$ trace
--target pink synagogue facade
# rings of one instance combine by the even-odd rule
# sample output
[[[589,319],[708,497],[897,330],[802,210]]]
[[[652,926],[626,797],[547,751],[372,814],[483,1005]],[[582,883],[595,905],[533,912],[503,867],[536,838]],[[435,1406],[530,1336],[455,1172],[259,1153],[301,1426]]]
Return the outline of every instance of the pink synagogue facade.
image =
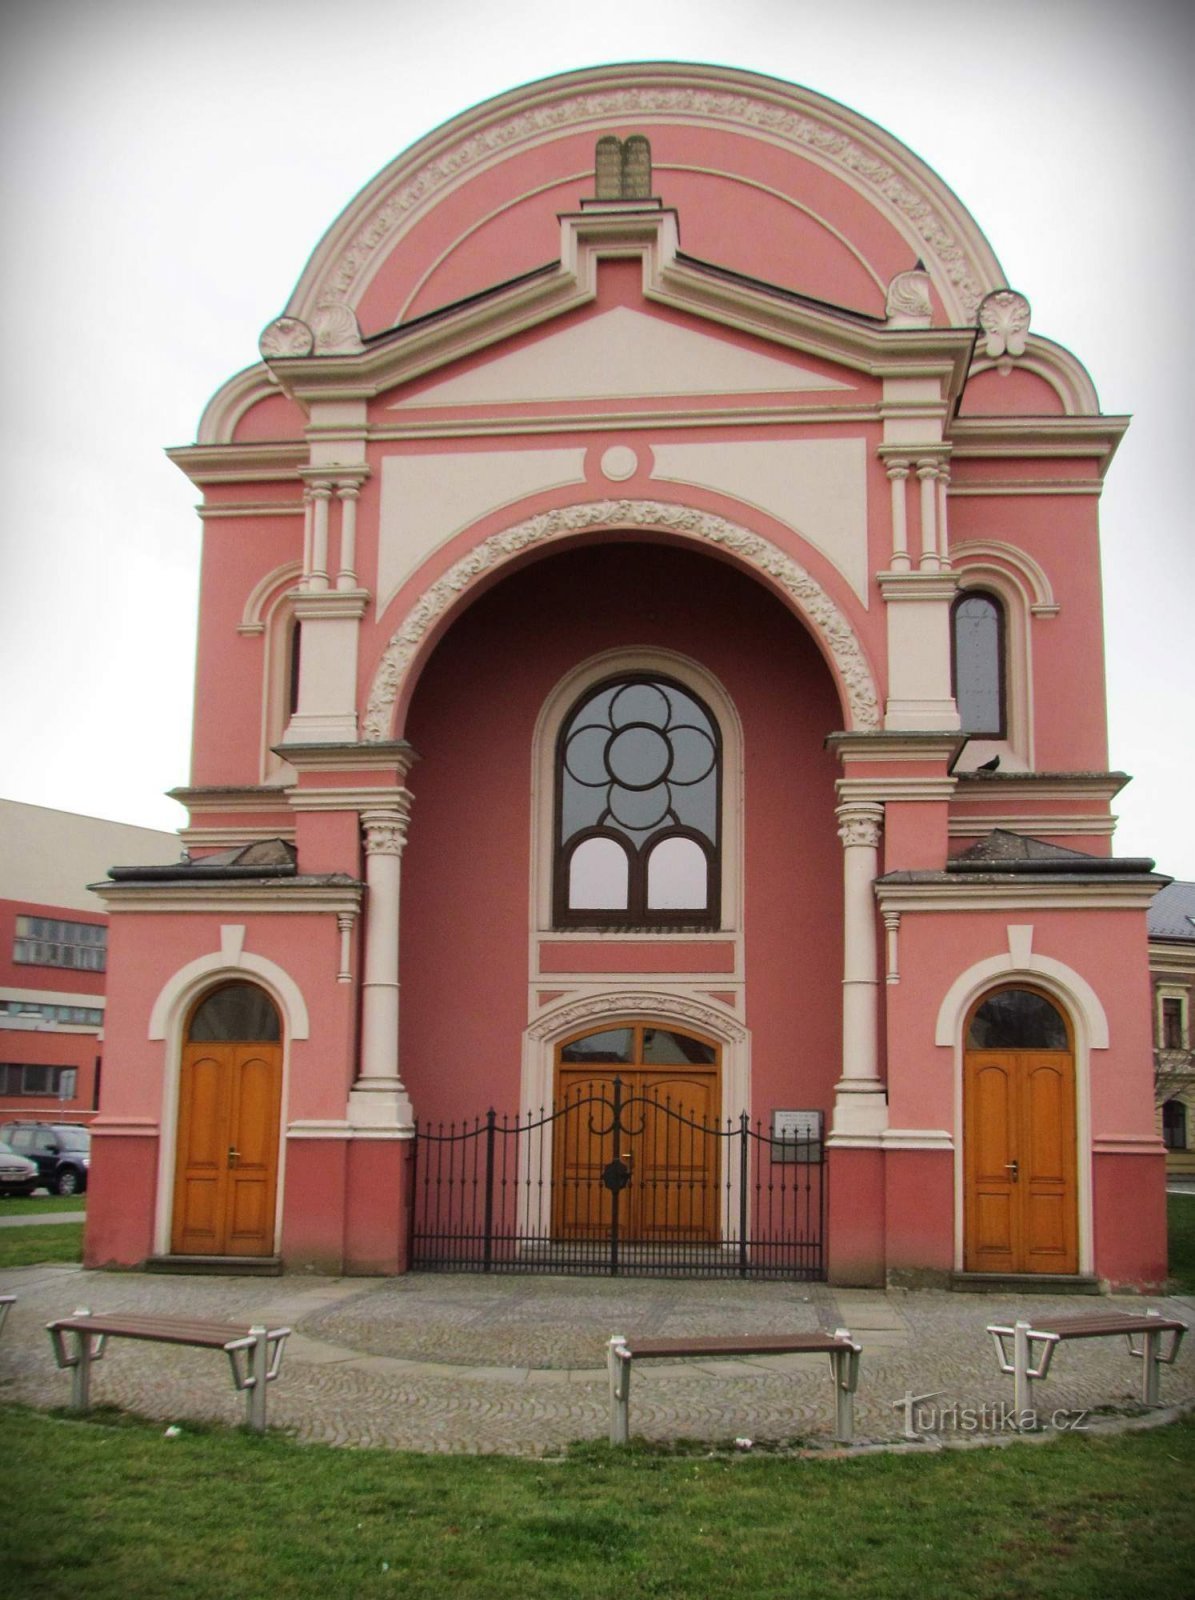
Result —
[[[515,90],[454,118],[381,171],[325,234],[253,365],[223,386],[174,460],[202,492],[204,533],[194,749],[183,866],[116,868],[101,892],[111,919],[105,1076],[94,1141],[86,1260],[93,1265],[215,1261],[379,1274],[437,1262],[603,1271],[609,1229],[621,1230],[622,1268],[687,1260],[709,1270],[790,1270],[847,1283],[1052,1279],[1146,1286],[1165,1277],[1164,1154],[1154,1123],[1146,907],[1160,883],[1148,861],[1115,858],[1105,717],[1097,514],[1101,483],[1128,419],[1106,416],[1076,358],[1038,333],[974,220],[930,169],[875,124],[806,90],[738,70],[670,64],[587,69]],[[536,1124],[536,1151],[490,1129],[490,1147],[441,1145],[490,1110]],[[639,1111],[603,1142],[615,1092]],[[780,1220],[760,1209],[784,1190],[795,1209]],[[712,1132],[751,1128],[735,1151]]]

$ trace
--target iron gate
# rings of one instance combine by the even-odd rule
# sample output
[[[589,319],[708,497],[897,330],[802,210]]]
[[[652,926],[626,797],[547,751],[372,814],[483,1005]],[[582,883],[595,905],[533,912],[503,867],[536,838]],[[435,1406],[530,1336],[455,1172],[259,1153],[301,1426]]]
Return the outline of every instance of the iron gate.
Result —
[[[470,1122],[418,1126],[416,1134],[411,1215],[411,1265],[418,1269],[607,1275],[823,1279],[827,1172],[821,1134],[777,1139],[745,1114],[722,1125],[693,1118],[667,1096],[631,1091],[617,1078],[588,1084],[551,1112],[501,1115],[492,1110]]]

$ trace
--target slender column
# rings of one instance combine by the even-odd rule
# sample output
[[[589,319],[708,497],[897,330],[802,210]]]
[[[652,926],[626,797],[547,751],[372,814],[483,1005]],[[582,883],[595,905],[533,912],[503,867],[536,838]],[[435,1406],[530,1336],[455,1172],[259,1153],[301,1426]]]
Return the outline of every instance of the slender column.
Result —
[[[362,823],[365,831],[367,906],[365,937],[360,1075],[354,1085],[349,1107],[355,1122],[381,1126],[411,1126],[413,1111],[399,1072],[399,911],[401,854],[407,832],[410,798],[404,789],[396,806],[362,812]]]
[[[851,802],[838,807],[839,833],[844,849],[843,1073],[837,1085],[834,1132],[873,1136],[883,1131],[887,1121],[886,1099],[879,1073],[879,958],[874,891],[883,808],[877,803]]]
[[[883,920],[886,932],[887,961],[886,984],[894,985],[900,982],[899,961],[899,931],[901,920],[900,911],[886,910],[883,914]]]
[[[911,465],[908,460],[894,458],[887,462],[887,471],[891,487],[891,504],[893,539],[892,571],[909,571],[911,566],[908,544],[907,519],[907,482]]]
[[[305,487],[303,493],[304,515],[304,540],[302,589],[310,588],[310,576],[312,568],[313,518],[313,506],[310,488]]]
[[[355,481],[338,481],[337,491],[341,504],[341,528],[339,568],[336,584],[337,590],[351,590],[357,587],[357,577],[355,567],[356,521],[359,486]]]
[[[311,495],[314,507],[310,585],[311,590],[326,590],[328,586],[328,544],[329,504],[332,491],[327,483],[317,483],[311,486]]]
[[[937,483],[938,500],[937,511],[937,547],[940,569],[947,570],[950,565],[947,511],[947,498],[950,473],[948,465],[944,463],[938,468]]]
[[[939,464],[932,458],[918,460],[917,473],[921,486],[921,550],[919,566],[922,571],[938,571],[936,519],[936,482]]]
[[[348,983],[352,981],[351,960],[351,937],[356,918],[354,912],[337,913],[337,924],[340,937],[339,968],[337,975],[337,983]]]

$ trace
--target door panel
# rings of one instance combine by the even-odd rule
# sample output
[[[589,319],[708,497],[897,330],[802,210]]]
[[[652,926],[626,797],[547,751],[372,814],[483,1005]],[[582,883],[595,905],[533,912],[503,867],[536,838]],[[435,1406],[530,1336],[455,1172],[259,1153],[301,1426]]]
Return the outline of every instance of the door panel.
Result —
[[[629,1170],[629,1182],[621,1193],[619,1214],[620,1236],[627,1242],[664,1238],[713,1242],[717,1238],[718,1139],[690,1126],[694,1122],[716,1126],[722,1100],[717,1065],[697,1068],[613,1064],[601,1067],[559,1064],[556,1105],[567,1112],[556,1124],[554,1166],[555,1179],[554,1232],[565,1237],[604,1239],[610,1235],[616,1198],[602,1180],[607,1164],[617,1157]],[[624,1136],[616,1141],[611,1126],[614,1077],[621,1079]]]
[[[1073,1057],[1067,1052],[968,1050],[964,1059],[964,1265],[970,1272],[1074,1274],[1078,1269]]]
[[[281,1046],[270,1044],[206,1044],[186,1045],[181,1065],[178,1139],[171,1248],[177,1254],[228,1255],[270,1255],[273,1247],[281,1073]]]

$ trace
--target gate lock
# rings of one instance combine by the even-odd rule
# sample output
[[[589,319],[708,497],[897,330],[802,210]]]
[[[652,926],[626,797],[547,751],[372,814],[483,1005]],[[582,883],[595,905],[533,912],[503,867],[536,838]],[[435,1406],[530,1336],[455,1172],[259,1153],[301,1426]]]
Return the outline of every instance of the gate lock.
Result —
[[[603,1169],[602,1178],[603,1185],[613,1193],[617,1193],[628,1186],[631,1180],[631,1168],[629,1162],[629,1157],[611,1160]]]

